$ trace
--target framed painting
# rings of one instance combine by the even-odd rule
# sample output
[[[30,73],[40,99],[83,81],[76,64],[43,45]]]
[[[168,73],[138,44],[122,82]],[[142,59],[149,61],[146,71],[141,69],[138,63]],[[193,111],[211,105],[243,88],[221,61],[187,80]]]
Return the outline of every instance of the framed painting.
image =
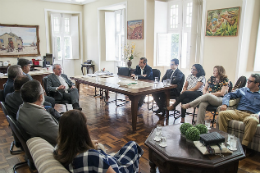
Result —
[[[134,20],[130,21],[127,21],[127,39],[142,39],[144,38],[143,34],[144,22],[143,20]]]
[[[228,8],[212,10],[208,10],[207,13],[206,33],[205,35],[208,36],[237,36],[238,34],[239,19],[240,13],[240,7],[231,7],[233,8]]]
[[[40,56],[39,43],[39,26],[37,25],[16,25],[0,24],[0,57],[13,57],[34,56]]]

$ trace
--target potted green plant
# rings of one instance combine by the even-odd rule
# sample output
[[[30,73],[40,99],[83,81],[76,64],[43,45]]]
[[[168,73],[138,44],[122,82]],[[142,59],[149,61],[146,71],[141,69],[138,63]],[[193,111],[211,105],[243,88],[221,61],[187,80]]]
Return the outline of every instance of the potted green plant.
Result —
[[[200,132],[200,134],[203,134],[208,132],[208,131],[207,127],[203,124],[199,124],[195,126]]]
[[[180,126],[181,136],[185,138],[186,133],[187,129],[191,128],[192,126],[192,125],[188,123],[184,123]]]
[[[186,134],[186,141],[188,142],[192,142],[193,144],[193,141],[199,140],[200,131],[195,127],[189,127],[191,128],[187,129]]]

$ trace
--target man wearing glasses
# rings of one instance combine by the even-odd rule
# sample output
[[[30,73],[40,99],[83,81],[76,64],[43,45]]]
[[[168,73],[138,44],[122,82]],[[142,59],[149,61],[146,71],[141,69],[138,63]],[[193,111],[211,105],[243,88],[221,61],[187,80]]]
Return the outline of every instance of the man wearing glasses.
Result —
[[[170,79],[171,83],[171,84],[175,84],[176,88],[175,88],[170,91],[170,95],[173,96],[179,96],[182,89],[183,84],[184,80],[183,81],[181,80],[183,77],[183,73],[178,69],[179,61],[178,59],[172,59],[171,62],[171,69],[168,69],[162,79],[162,81],[165,80]],[[164,116],[165,112],[165,110],[164,108],[166,104],[166,100],[165,93],[163,92],[159,93],[154,93],[153,96],[156,103],[159,108],[159,109],[154,112],[158,113],[162,112]]]
[[[231,93],[226,94],[223,98],[222,104],[221,108],[220,106],[221,111],[219,114],[219,129],[225,132],[227,132],[228,121],[231,120],[235,120],[242,121],[245,125],[245,129],[243,138],[242,143],[244,150],[245,150],[248,145],[252,140],[252,139],[256,132],[257,128],[257,124],[259,123],[260,103],[260,93],[259,89],[260,81],[260,75],[258,74],[251,74],[251,75],[247,81],[247,87],[241,88]],[[240,100],[236,109],[234,110],[226,110],[229,105],[229,100],[232,99],[237,99],[235,98],[240,98]]]

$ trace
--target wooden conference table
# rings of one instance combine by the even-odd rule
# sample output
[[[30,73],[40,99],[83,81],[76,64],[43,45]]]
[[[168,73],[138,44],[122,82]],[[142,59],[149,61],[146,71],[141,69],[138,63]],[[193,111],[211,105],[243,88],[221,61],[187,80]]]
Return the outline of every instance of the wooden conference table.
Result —
[[[133,84],[137,82],[130,77],[122,76],[113,75],[115,76],[99,76],[95,77],[87,76],[80,76],[70,77],[75,80],[76,86],[79,90],[80,85],[78,84],[85,84],[104,89],[110,91],[123,94],[128,96],[131,101],[132,126],[133,131],[136,131],[137,116],[138,108],[138,102],[140,98],[142,95],[146,95],[158,92],[165,92],[167,107],[169,104],[170,94],[170,90],[176,87],[175,85],[163,86],[162,82],[157,83],[159,84],[154,84],[154,81],[148,80],[139,80],[138,79],[137,84]],[[166,115],[169,116],[169,111],[166,111]],[[128,83],[131,85],[124,85]]]

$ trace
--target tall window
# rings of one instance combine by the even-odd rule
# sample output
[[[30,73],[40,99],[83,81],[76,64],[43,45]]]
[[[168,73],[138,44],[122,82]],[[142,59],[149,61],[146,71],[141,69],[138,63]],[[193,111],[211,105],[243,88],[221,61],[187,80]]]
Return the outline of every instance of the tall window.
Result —
[[[73,16],[69,14],[53,14],[51,15],[52,31],[52,51],[57,60],[68,59],[78,59],[79,57],[79,48],[78,27],[78,16]]]
[[[168,66],[171,59],[176,58],[180,60],[180,64],[181,68],[186,68],[189,62],[190,46],[190,39],[191,35],[190,34],[191,30],[192,18],[192,0],[173,0],[175,1],[163,2],[155,1],[155,16],[159,15],[162,17],[155,17],[155,33],[156,41],[155,50],[156,64],[154,65],[161,66]],[[157,26],[160,25],[160,27]]]
[[[119,10],[112,12],[105,12],[105,22],[106,42],[106,60],[109,61],[122,61],[123,59],[123,50],[125,39],[124,14],[124,9],[120,10]]]

